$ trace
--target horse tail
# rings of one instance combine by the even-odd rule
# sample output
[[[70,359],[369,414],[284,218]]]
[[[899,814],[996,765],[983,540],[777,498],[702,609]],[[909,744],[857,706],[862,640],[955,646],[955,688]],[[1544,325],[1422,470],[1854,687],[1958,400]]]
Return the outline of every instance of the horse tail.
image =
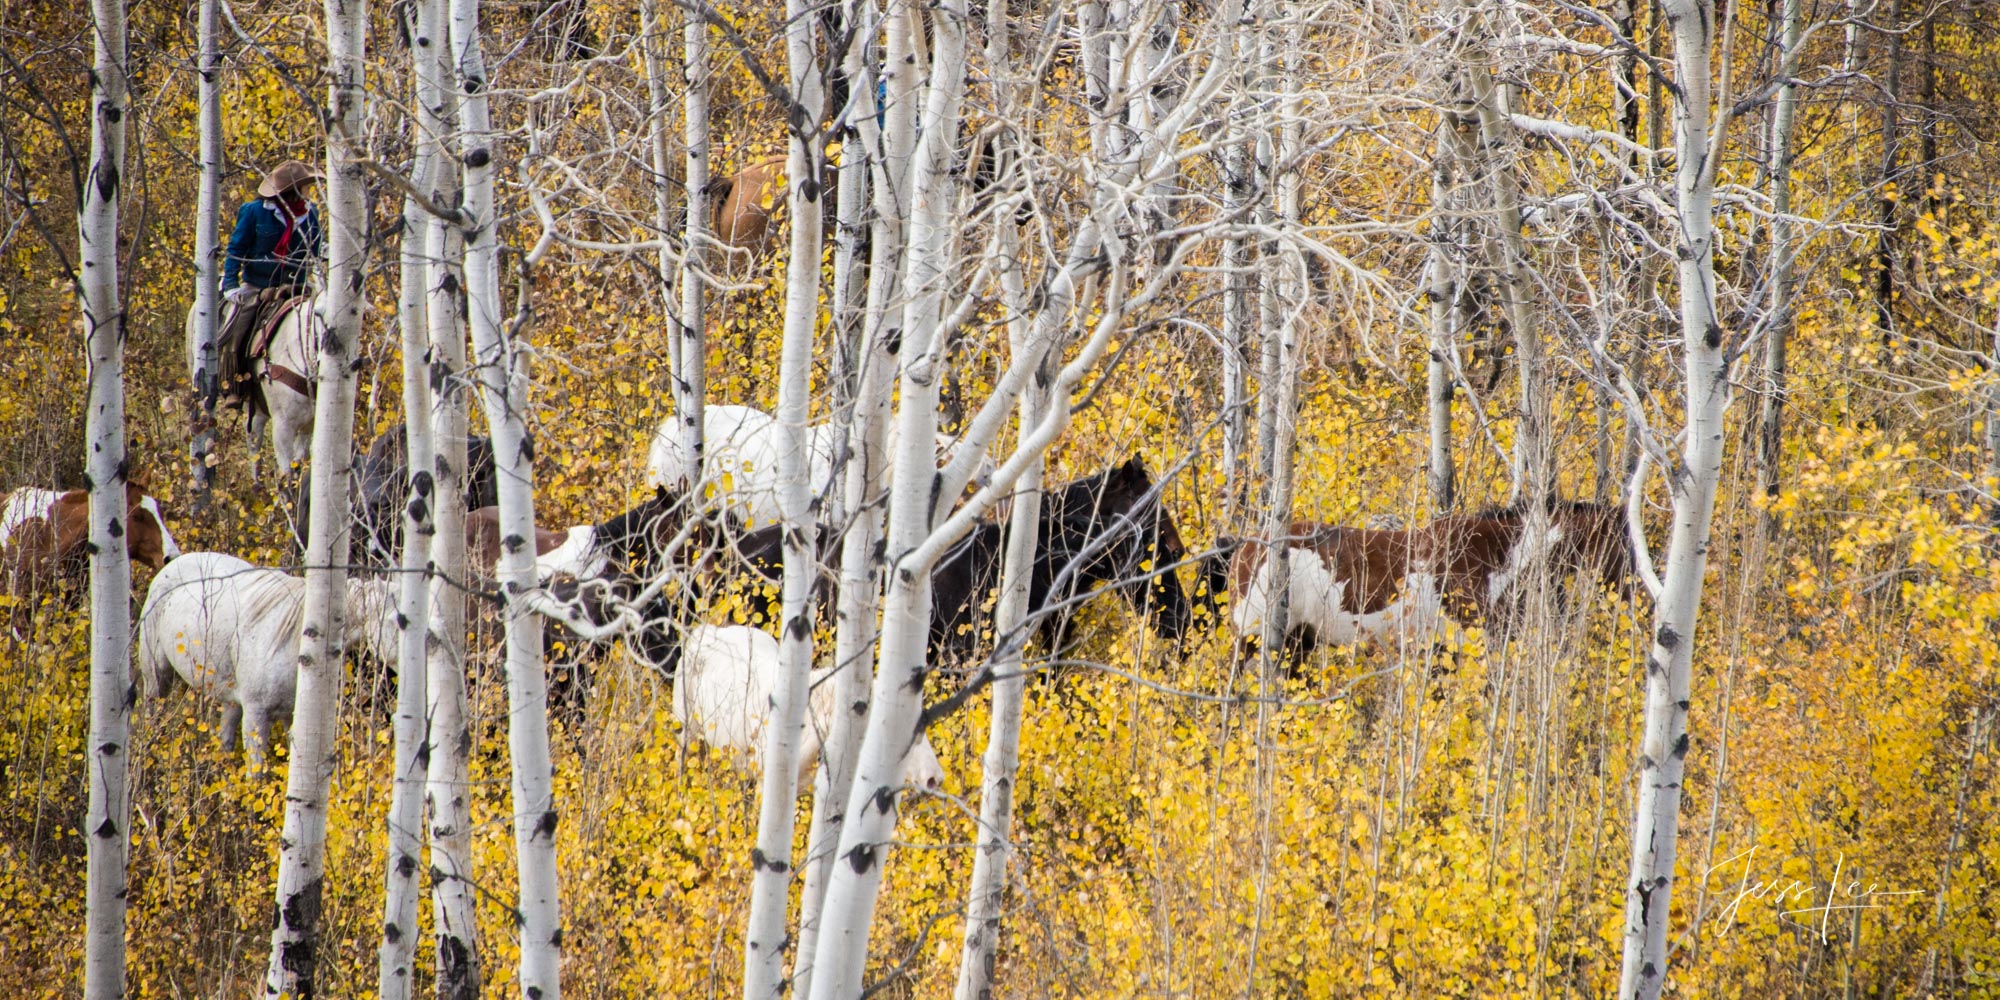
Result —
[[[142,612],[139,639],[140,680],[142,697],[149,700],[164,697],[179,677],[168,661],[163,639],[157,635],[158,631]]]

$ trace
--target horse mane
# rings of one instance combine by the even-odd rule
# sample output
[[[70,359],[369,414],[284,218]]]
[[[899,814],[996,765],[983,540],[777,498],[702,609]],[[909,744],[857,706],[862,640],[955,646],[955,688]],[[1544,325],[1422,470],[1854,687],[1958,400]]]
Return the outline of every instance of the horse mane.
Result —
[[[656,486],[652,495],[637,505],[593,527],[593,549],[599,553],[609,553],[628,563],[638,563],[656,556],[656,550],[664,541],[661,530],[665,521],[680,511],[684,496],[662,485]]]
[[[279,615],[280,634],[297,634],[303,618],[303,599],[306,580],[273,568],[254,567],[234,573],[226,579],[226,584],[236,595],[248,619],[261,622],[273,614]]]

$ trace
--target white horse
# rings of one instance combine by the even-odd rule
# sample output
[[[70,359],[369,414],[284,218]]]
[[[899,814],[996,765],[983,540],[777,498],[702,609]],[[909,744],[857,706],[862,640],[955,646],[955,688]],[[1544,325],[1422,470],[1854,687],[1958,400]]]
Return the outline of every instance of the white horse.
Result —
[[[315,416],[312,390],[316,373],[319,336],[325,325],[323,293],[313,292],[306,303],[291,310],[280,320],[264,355],[256,359],[251,373],[263,395],[267,409],[273,450],[281,469],[289,469],[305,460],[309,452]],[[191,379],[199,366],[199,340],[196,310],[191,306],[185,326],[188,367]],[[250,414],[250,433],[253,438],[262,434],[263,418],[253,410]]]
[[[306,581],[274,569],[257,567],[227,554],[197,551],[175,560],[153,578],[140,617],[140,669],[153,697],[164,696],[175,675],[202,696],[225,703],[220,737],[225,749],[233,749],[246,720],[250,736],[245,742],[251,765],[261,769],[275,720],[290,720],[296,691],[298,644]],[[394,597],[385,581],[348,578],[345,608],[345,647],[360,647],[385,662],[393,662],[399,645]]]
[[[773,524],[783,519],[778,500],[778,461],[782,446],[782,427],[773,416],[749,406],[713,404],[704,407],[705,485],[723,497],[725,509],[746,517],[755,527]],[[681,439],[678,419],[670,417],[660,425],[650,443],[647,466],[647,485],[677,490],[686,489],[692,480],[692,466]],[[822,499],[844,487],[834,476],[835,458],[845,444],[847,426],[830,422],[807,426],[808,483],[813,497]],[[970,483],[975,488],[989,482],[995,468],[990,457],[985,457]],[[940,433],[937,438],[937,456],[950,457],[959,440]],[[892,421],[886,449],[889,456],[895,455],[898,434]]]
[[[745,754],[753,770],[761,771],[764,740],[780,678],[779,649],[775,639],[763,631],[746,626],[699,626],[691,628],[684,637],[671,708],[686,733],[715,748]],[[832,724],[836,708],[829,669],[813,672],[810,708],[800,741],[800,763],[797,792],[809,788],[823,741]],[[906,786],[934,790],[942,787],[943,771],[928,737],[920,735],[904,757],[900,774]]]

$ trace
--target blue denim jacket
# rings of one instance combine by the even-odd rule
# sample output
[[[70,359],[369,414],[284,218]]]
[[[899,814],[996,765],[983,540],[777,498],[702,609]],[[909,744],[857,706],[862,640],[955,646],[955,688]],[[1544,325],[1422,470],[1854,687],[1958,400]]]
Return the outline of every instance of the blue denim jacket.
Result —
[[[284,221],[274,200],[264,199],[243,204],[238,212],[224,267],[222,289],[226,292],[244,284],[260,288],[281,284],[303,284],[308,276],[310,263],[322,254],[323,238],[316,206],[309,206],[306,217],[299,222],[282,261],[273,254],[284,231]]]

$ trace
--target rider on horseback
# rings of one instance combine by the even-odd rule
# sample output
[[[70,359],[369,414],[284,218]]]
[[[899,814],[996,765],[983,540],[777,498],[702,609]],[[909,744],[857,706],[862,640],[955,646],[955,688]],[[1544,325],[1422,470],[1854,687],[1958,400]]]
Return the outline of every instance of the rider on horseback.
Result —
[[[258,333],[270,325],[288,302],[306,293],[312,264],[322,253],[323,235],[317,210],[308,200],[309,186],[321,176],[307,163],[289,159],[268,173],[257,190],[258,198],[239,207],[225,262],[222,289],[229,303],[217,339],[225,394],[235,403],[242,397],[241,381],[251,371]]]

